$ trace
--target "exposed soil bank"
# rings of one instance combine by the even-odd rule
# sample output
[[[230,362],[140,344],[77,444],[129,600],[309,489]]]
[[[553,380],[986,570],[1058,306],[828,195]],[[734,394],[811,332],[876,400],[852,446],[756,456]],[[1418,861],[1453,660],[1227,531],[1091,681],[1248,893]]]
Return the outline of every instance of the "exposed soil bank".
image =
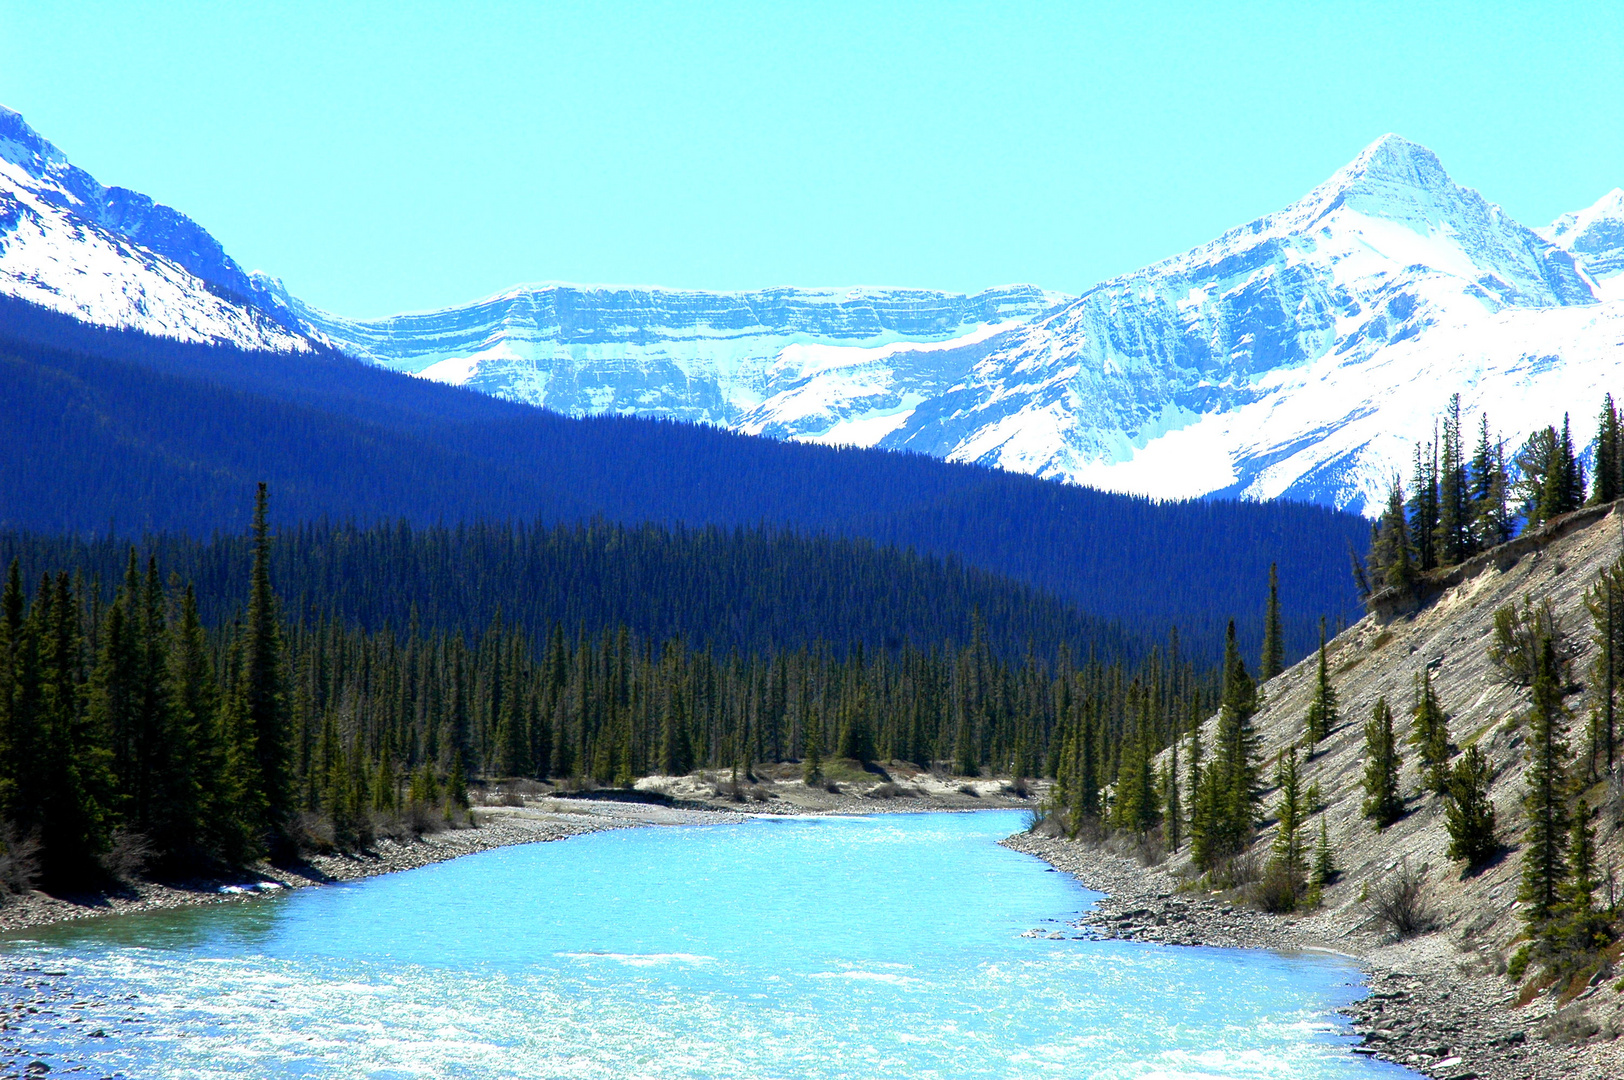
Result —
[[[1437,933],[1401,943],[1388,943],[1367,921],[1346,909],[1324,910],[1299,916],[1276,916],[1239,907],[1199,892],[1179,892],[1177,880],[1162,867],[1142,867],[1137,861],[1089,844],[1019,834],[1004,841],[1006,846],[1038,857],[1108,896],[1078,924],[1101,937],[1176,945],[1257,948],[1285,951],[1324,949],[1350,955],[1368,971],[1371,995],[1345,1010],[1365,1042],[1354,1050],[1411,1067],[1442,1080],[1617,1080],[1624,1075],[1624,1047],[1617,1040],[1565,1045],[1571,1017],[1543,995],[1519,1009],[1515,992],[1466,941]],[[1608,985],[1585,992],[1617,996]]]

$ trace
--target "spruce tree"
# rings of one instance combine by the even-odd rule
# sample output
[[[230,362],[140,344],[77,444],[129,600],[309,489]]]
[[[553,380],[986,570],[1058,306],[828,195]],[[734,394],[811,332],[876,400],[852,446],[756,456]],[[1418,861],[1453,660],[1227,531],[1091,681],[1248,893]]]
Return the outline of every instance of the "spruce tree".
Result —
[[[1442,459],[1438,466],[1437,480],[1438,500],[1437,523],[1433,538],[1439,566],[1458,564],[1472,553],[1471,519],[1469,481],[1463,447],[1460,413],[1460,395],[1452,395],[1445,415],[1442,442]]]
[[[282,828],[292,807],[291,734],[284,668],[284,652],[278,607],[270,578],[270,537],[267,519],[267,487],[261,482],[257,489],[252,531],[253,557],[248,608],[242,636],[242,666],[237,689],[240,699],[241,720],[252,740],[255,798],[258,812],[257,831],[274,838]]]
[[[1534,937],[1544,939],[1560,903],[1567,869],[1566,862],[1569,820],[1566,805],[1568,747],[1566,741],[1567,714],[1562,699],[1554,644],[1548,635],[1541,638],[1533,685],[1533,704],[1529,715],[1528,768],[1525,775],[1527,790],[1523,801],[1528,824],[1525,832],[1520,899],[1525,902],[1524,919]]]
[[[1176,724],[1169,747],[1169,758],[1162,784],[1164,798],[1163,821],[1164,840],[1168,851],[1176,852],[1182,844],[1182,806],[1179,775],[1179,733]]]
[[[822,721],[815,713],[807,716],[806,726],[803,735],[803,782],[811,786],[822,781]]]
[[[1475,744],[1466,750],[1450,772],[1445,795],[1445,822],[1450,841],[1448,852],[1450,858],[1474,867],[1486,862],[1499,850],[1500,844],[1497,836],[1495,811],[1489,797],[1489,788],[1492,778],[1491,766],[1479,747]]]
[[[1320,741],[1326,738],[1331,730],[1339,722],[1338,699],[1329,677],[1326,642],[1326,619],[1322,616],[1320,622],[1320,636],[1315,691],[1305,718],[1305,733],[1304,744],[1311,756]]]
[[[1404,804],[1399,788],[1400,757],[1397,750],[1392,713],[1384,698],[1379,698],[1365,727],[1365,748],[1366,756],[1363,785],[1366,796],[1362,809],[1364,816],[1374,822],[1378,831],[1385,830],[1404,814]]]
[[[1312,875],[1312,883],[1318,887],[1324,887],[1334,882],[1338,872],[1335,861],[1334,852],[1330,844],[1325,816],[1322,813],[1318,840],[1315,848]]]
[[[1410,538],[1410,532],[1405,512],[1403,490],[1396,477],[1389,493],[1387,506],[1378,524],[1371,551],[1372,568],[1381,584],[1387,587],[1409,592],[1414,590],[1419,580],[1419,572]]]
[[[1237,649],[1233,619],[1226,631],[1224,681],[1213,757],[1203,782],[1207,792],[1202,835],[1209,859],[1220,859],[1240,852],[1249,842],[1257,818],[1258,802],[1261,794],[1258,759],[1260,739],[1251,721],[1258,708],[1256,688]]]
[[[1424,447],[1416,445],[1411,489],[1413,493],[1408,518],[1408,534],[1416,552],[1419,570],[1423,572],[1433,569],[1438,565],[1437,552],[1434,541],[1437,534],[1439,521],[1439,500],[1437,438]]]
[[[1560,922],[1552,944],[1571,954],[1587,955],[1611,944],[1610,919],[1596,906],[1595,893],[1598,886],[1594,831],[1586,801],[1581,797],[1574,812],[1569,839],[1567,873],[1561,887]]]
[[[1306,882],[1307,869],[1303,839],[1301,835],[1303,820],[1307,817],[1302,790],[1299,765],[1296,748],[1292,745],[1282,753],[1277,763],[1274,782],[1280,794],[1275,809],[1278,820],[1277,832],[1273,846],[1272,861],[1280,874],[1290,883],[1295,895],[1300,895]]]
[[[1591,617],[1596,655],[1592,663],[1590,688],[1593,702],[1590,745],[1591,770],[1599,766],[1611,776],[1616,766],[1618,700],[1624,679],[1624,557],[1602,570],[1595,583],[1585,594],[1586,607]]]
[[[1448,782],[1448,763],[1450,756],[1448,717],[1440,706],[1427,669],[1415,679],[1415,693],[1412,713],[1414,722],[1409,742],[1417,748],[1424,782],[1429,790],[1438,795],[1444,795]]]
[[[1265,615],[1265,628],[1259,672],[1259,683],[1265,683],[1283,671],[1284,646],[1279,603],[1277,563],[1271,563],[1269,573],[1268,596]]]
[[[1599,417],[1594,460],[1595,468],[1589,502],[1593,505],[1610,503],[1624,496],[1620,486],[1620,476],[1624,469],[1624,458],[1621,454],[1621,430],[1619,412],[1610,393],[1605,396]]]

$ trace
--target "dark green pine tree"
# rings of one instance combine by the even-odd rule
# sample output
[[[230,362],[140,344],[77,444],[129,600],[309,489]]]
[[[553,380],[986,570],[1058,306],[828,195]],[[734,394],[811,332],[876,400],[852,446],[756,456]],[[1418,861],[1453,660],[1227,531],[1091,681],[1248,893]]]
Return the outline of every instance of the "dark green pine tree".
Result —
[[[1302,830],[1307,814],[1296,747],[1287,747],[1276,763],[1275,783],[1280,796],[1275,808],[1278,822],[1271,859],[1272,869],[1285,881],[1289,883],[1294,897],[1300,896],[1307,883],[1308,869]]]
[[[1395,738],[1392,712],[1384,698],[1379,698],[1373,709],[1371,720],[1365,726],[1365,763],[1363,786],[1366,796],[1362,808],[1363,815],[1374,822],[1378,831],[1385,830],[1404,814],[1404,804],[1399,788],[1399,773],[1401,762]]]
[[[1323,741],[1339,721],[1338,699],[1329,677],[1326,642],[1326,621],[1323,616],[1320,621],[1320,634],[1317,673],[1314,695],[1306,714],[1304,744],[1311,756],[1319,742]]]
[[[1596,862],[1594,830],[1590,821],[1591,814],[1585,801],[1581,796],[1574,813],[1569,837],[1567,875],[1562,885],[1558,927],[1552,944],[1566,953],[1582,956],[1592,954],[1612,943],[1611,918],[1597,907],[1595,894],[1599,884]]]
[[[174,744],[169,796],[173,827],[178,835],[168,843],[172,851],[185,852],[188,847],[236,862],[249,847],[249,838],[243,831],[237,793],[230,789],[219,714],[219,697],[211,649],[199,616],[194,589],[187,585],[181,595],[179,618],[172,627],[168,658],[171,712],[169,736]]]
[[[1547,636],[1542,636],[1538,649],[1529,722],[1530,732],[1524,803],[1527,820],[1519,899],[1525,902],[1524,919],[1535,940],[1547,940],[1562,897],[1565,879],[1569,821],[1566,804],[1568,747],[1566,741],[1567,714],[1562,700],[1554,642]]]
[[[265,483],[258,484],[252,528],[253,555],[248,608],[242,631],[241,668],[236,689],[242,734],[251,740],[252,788],[250,794],[255,831],[271,839],[278,838],[293,804],[291,728],[284,668],[284,651],[278,605],[270,578],[270,537],[267,519],[267,489]]]
[[[1499,850],[1500,843],[1496,833],[1496,815],[1488,794],[1493,772],[1491,766],[1479,747],[1475,744],[1466,750],[1450,772],[1445,795],[1445,822],[1450,841],[1448,852],[1450,858],[1466,863],[1470,867],[1482,865]]]
[[[813,709],[806,716],[803,738],[803,782],[809,785],[815,784],[821,781],[823,776],[821,769],[823,752],[822,720]]]
[[[1409,742],[1417,749],[1424,782],[1429,790],[1440,796],[1446,792],[1449,777],[1448,762],[1451,755],[1448,722],[1449,718],[1440,705],[1428,669],[1416,678],[1412,713],[1414,722]]]
[[[1590,727],[1590,771],[1603,770],[1611,776],[1616,766],[1618,700],[1624,677],[1624,557],[1600,571],[1596,583],[1585,593],[1585,602],[1592,621],[1596,655],[1592,663],[1590,688],[1593,702]]]
[[[1479,439],[1471,465],[1471,508],[1473,544],[1478,551],[1490,549],[1512,538],[1512,519],[1509,507],[1511,485],[1506,466],[1503,440],[1491,439],[1488,417],[1485,413],[1481,418]]]
[[[1265,628],[1259,672],[1259,683],[1265,683],[1283,671],[1284,655],[1284,645],[1279,603],[1277,563],[1271,563],[1269,572],[1268,595],[1265,616]]]
[[[1592,505],[1610,503],[1624,496],[1624,490],[1621,486],[1621,475],[1624,471],[1624,449],[1621,445],[1621,429],[1619,412],[1610,393],[1605,396],[1598,422],[1591,495],[1589,501]]]
[[[19,561],[14,557],[11,562],[3,595],[0,599],[0,822],[16,822],[19,814],[18,799],[20,772],[28,768],[28,753],[15,726],[14,708],[17,685],[18,644],[21,633],[24,608]]]
[[[1568,417],[1565,413],[1563,429],[1559,435],[1551,429],[1547,441],[1549,449],[1538,498],[1537,514],[1540,521],[1546,521],[1577,508],[1583,501],[1584,483],[1582,467],[1575,456]]]
[[[1202,797],[1204,774],[1203,748],[1201,734],[1201,719],[1196,700],[1193,695],[1189,705],[1188,724],[1186,802],[1185,818],[1189,824],[1189,836],[1193,860],[1199,865],[1206,865],[1210,857],[1206,834],[1209,819],[1203,815]]]
[[[1115,796],[1112,801],[1112,823],[1115,827],[1142,834],[1154,827],[1159,817],[1153,773],[1152,753],[1149,747],[1145,723],[1142,715],[1135,724],[1132,734],[1126,739]]]
[[[62,571],[53,582],[43,579],[29,616],[37,652],[23,657],[23,663],[35,665],[36,673],[18,680],[37,687],[37,711],[25,737],[38,741],[34,759],[39,771],[33,779],[33,801],[42,842],[41,858],[45,881],[56,884],[85,884],[100,874],[97,857],[106,850],[114,818],[111,755],[104,730],[90,726],[84,707],[82,689],[84,678],[78,607],[67,572]],[[33,696],[25,685],[20,696]]]
[[[1176,852],[1182,844],[1182,803],[1179,774],[1179,748],[1180,736],[1175,718],[1175,727],[1169,747],[1169,758],[1162,783],[1164,800],[1163,817],[1164,842],[1168,851]]]
[[[1437,554],[1434,542],[1439,522],[1439,500],[1437,438],[1432,442],[1415,448],[1414,471],[1411,489],[1413,493],[1409,510],[1408,533],[1418,557],[1418,567],[1423,573],[1438,566]]]
[[[1210,819],[1203,826],[1205,853],[1210,861],[1235,855],[1249,844],[1256,822],[1261,789],[1258,758],[1260,739],[1251,721],[1258,708],[1256,687],[1246,670],[1236,645],[1234,623],[1231,619],[1226,634],[1224,677],[1213,759],[1207,768],[1204,784],[1210,790],[1202,812]]]
[[[1474,552],[1471,528],[1470,486],[1464,452],[1460,413],[1460,397],[1458,393],[1452,396],[1444,418],[1442,441],[1442,458],[1437,471],[1438,511],[1433,543],[1439,565],[1447,566],[1459,563]]]
[[[1376,527],[1372,544],[1370,560],[1376,587],[1384,586],[1405,591],[1413,591],[1418,583],[1418,570],[1405,511],[1402,486],[1396,477],[1389,494],[1387,507]]]
[[[1329,841],[1326,819],[1322,813],[1318,840],[1315,847],[1311,880],[1315,886],[1324,887],[1334,882],[1338,873],[1333,850]]]

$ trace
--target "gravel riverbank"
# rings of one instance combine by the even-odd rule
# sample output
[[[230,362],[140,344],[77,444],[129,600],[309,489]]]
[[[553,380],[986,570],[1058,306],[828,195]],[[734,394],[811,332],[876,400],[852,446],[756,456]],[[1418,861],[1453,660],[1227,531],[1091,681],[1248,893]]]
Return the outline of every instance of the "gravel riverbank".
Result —
[[[1231,904],[1203,893],[1180,892],[1177,880],[1166,871],[1082,842],[1018,834],[1003,842],[1012,849],[1031,854],[1078,878],[1088,888],[1108,894],[1079,924],[1099,937],[1173,945],[1332,951],[1353,957],[1367,972],[1371,995],[1345,1010],[1364,1043],[1353,1051],[1398,1063],[1440,1080],[1617,1080],[1624,1075],[1624,1054],[1618,1041],[1570,1045],[1560,1042],[1563,1020],[1553,1004],[1538,999],[1518,1009],[1515,991],[1465,944],[1438,934],[1390,944],[1371,926],[1338,912],[1318,912],[1300,916],[1275,916]]]

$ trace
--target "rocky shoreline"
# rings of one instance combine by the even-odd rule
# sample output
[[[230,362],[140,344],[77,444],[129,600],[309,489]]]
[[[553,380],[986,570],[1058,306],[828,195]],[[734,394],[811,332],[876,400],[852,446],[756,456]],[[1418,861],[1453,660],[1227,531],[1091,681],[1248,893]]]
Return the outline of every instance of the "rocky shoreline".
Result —
[[[1282,917],[1244,908],[1207,893],[1182,891],[1173,875],[1094,845],[1019,833],[1003,842],[1012,849],[1036,856],[1106,896],[1076,925],[1097,937],[1171,945],[1269,949],[1279,951],[1326,950],[1349,956],[1366,970],[1371,994],[1343,1010],[1364,1042],[1352,1051],[1402,1065],[1439,1080],[1615,1080],[1624,1075],[1624,1056],[1617,1041],[1564,1046],[1550,1036],[1560,1036],[1561,1020],[1553,1003],[1537,999],[1517,1008],[1515,991],[1465,944],[1436,934],[1401,943],[1387,942],[1371,925],[1328,912]]]

